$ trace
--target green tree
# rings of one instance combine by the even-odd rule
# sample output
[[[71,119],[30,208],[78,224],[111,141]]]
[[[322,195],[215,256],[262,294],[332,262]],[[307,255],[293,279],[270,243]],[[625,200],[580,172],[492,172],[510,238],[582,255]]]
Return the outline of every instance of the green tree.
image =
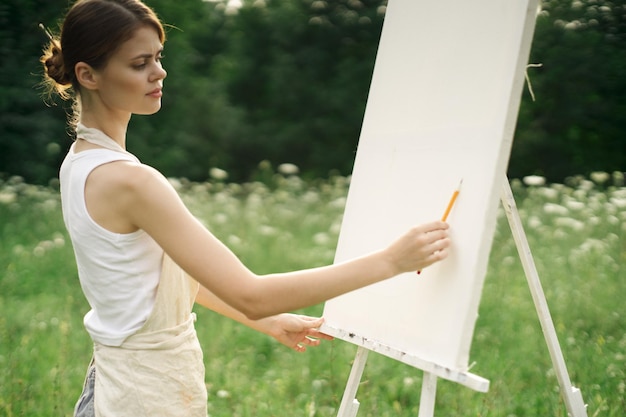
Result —
[[[249,128],[242,131],[242,135],[226,138],[222,145],[235,162],[243,167],[255,166],[261,159],[268,159],[277,163],[290,162],[297,164],[306,172],[325,177],[330,170],[338,170],[345,174],[351,171],[384,14],[381,1],[314,1],[304,0],[245,4],[229,23],[230,41],[226,53],[218,57],[212,70],[213,75],[224,82],[231,102],[243,112],[242,120]],[[236,176],[245,176],[246,170]]]
[[[169,26],[164,64],[169,73],[165,83],[163,108],[156,116],[134,117],[129,129],[129,149],[168,175],[204,180],[212,166],[223,168],[237,181],[250,178],[261,160],[296,163],[308,176],[325,176],[334,169],[347,175],[352,167],[385,10],[385,0],[245,0],[240,9],[226,7],[226,0],[173,2],[168,0],[146,0]],[[624,170],[626,159],[624,142],[626,94],[626,22],[626,6],[614,0],[545,0],[538,19],[530,61],[544,64],[541,68],[528,69],[537,100],[524,93],[508,175],[517,177],[533,173],[545,175],[551,180],[561,181],[567,176],[597,170]],[[58,33],[59,21],[71,3],[66,0],[3,0],[0,9],[0,173],[22,175],[30,182],[44,183],[56,176],[61,160],[71,141],[65,125],[68,104],[55,100],[44,101],[37,86],[43,74],[38,60],[46,37],[37,27],[40,21]]]
[[[626,166],[626,143],[623,134],[626,130],[626,89],[626,5],[615,2],[550,0],[543,2],[543,10],[538,17],[530,62],[542,63],[542,68],[528,70],[537,101],[532,102],[529,95],[525,95],[511,158],[510,176],[520,176],[535,173],[547,176],[550,180],[561,181],[568,175],[583,174],[598,170],[624,170]]]
[[[65,129],[65,108],[59,103],[53,100],[48,100],[46,105],[42,99],[43,90],[38,85],[41,81],[42,71],[39,59],[45,36],[37,26],[41,22],[54,28],[55,17],[66,7],[66,0],[3,0],[0,6],[0,173],[21,175],[34,182],[45,183],[54,176],[63,155],[69,144],[69,139]]]

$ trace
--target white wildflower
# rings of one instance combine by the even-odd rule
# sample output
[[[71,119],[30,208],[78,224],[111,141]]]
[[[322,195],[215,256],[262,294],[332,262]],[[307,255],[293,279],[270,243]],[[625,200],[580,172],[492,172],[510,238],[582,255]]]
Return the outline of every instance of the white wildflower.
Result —
[[[554,214],[564,216],[568,215],[569,212],[567,208],[563,206],[557,204],[551,203],[545,203],[543,207],[544,211],[549,214]]]
[[[222,390],[218,390],[216,394],[218,398],[228,398],[230,397],[230,393],[226,390],[220,389]]]
[[[333,208],[342,209],[344,208],[346,204],[347,198],[342,196],[335,199],[329,203],[329,206]]]
[[[601,223],[601,219],[600,218],[596,216],[592,216],[587,219],[588,224],[595,226]]]
[[[530,216],[527,221],[528,226],[532,229],[536,229],[542,225],[542,223],[539,217],[535,216]]]
[[[24,253],[25,251],[25,249],[23,245],[19,244],[13,247],[12,252],[15,255],[20,255]]]
[[[565,206],[569,209],[573,211],[580,211],[584,209],[585,208],[585,204],[579,201],[573,200],[567,200],[569,201],[565,202]]]
[[[313,389],[318,390],[322,388],[325,384],[325,381],[321,379],[316,379],[312,381],[312,385]]]
[[[41,203],[41,208],[45,211],[49,212],[54,211],[57,209],[59,201],[56,199],[48,199]]]
[[[217,224],[224,224],[228,222],[228,217],[226,214],[219,212],[221,213],[217,213],[213,216],[212,221],[213,222]]]
[[[241,0],[228,0],[227,2],[224,10],[224,14],[230,16],[234,16],[238,14],[239,13],[239,9],[241,8],[243,4]]]
[[[619,209],[625,209],[626,207],[626,198],[611,197],[609,201],[616,207]]]
[[[0,203],[3,204],[10,204],[16,201],[17,196],[14,192],[10,191],[0,192]]]
[[[523,182],[528,186],[541,186],[545,185],[546,181],[545,177],[540,176],[536,175],[531,175],[523,177]]]
[[[325,245],[329,243],[330,242],[330,238],[327,233],[321,232],[317,233],[313,236],[313,242],[317,245]]]
[[[266,225],[261,225],[259,228],[259,233],[264,236],[273,236],[277,234],[277,230],[274,227]]]
[[[584,230],[585,226],[586,225],[582,222],[572,218],[566,217],[560,217],[555,220],[555,224],[558,226],[565,227],[569,228],[575,231],[580,231]]]
[[[594,188],[595,184],[591,181],[587,180],[582,180],[578,186],[579,189],[585,191],[589,191]]]
[[[510,256],[505,256],[502,261],[502,265],[509,266],[514,264],[516,260],[514,257]]]
[[[311,3],[311,9],[316,10],[316,11],[323,10],[327,7],[327,3],[324,1],[317,0]]]
[[[299,168],[295,164],[289,163],[282,163],[284,164],[280,164],[277,168],[278,172],[284,175],[295,175],[299,173]]]
[[[307,191],[301,198],[301,201],[310,204],[318,202],[320,199],[319,193],[311,191]]]
[[[230,235],[227,237],[227,241],[230,246],[240,246],[242,242],[241,238],[235,235]]]
[[[254,209],[262,207],[266,202],[265,202],[263,197],[258,194],[254,193],[248,195],[246,202],[249,207],[249,208]]]
[[[609,202],[607,202],[603,204],[601,205],[608,214],[616,215],[619,211],[617,207],[611,203]]]
[[[222,181],[227,179],[228,178],[228,174],[225,170],[215,167],[214,167],[209,170],[209,174],[211,178],[218,181]]]
[[[415,379],[411,377],[405,377],[403,380],[403,384],[405,387],[409,387],[413,385],[415,383]]]
[[[211,189],[212,185],[209,183],[196,183],[191,186],[190,193],[193,195],[201,195],[207,192]]]
[[[337,235],[340,233],[341,227],[341,222],[340,220],[335,222],[330,226],[329,230],[332,234]]]
[[[590,175],[591,180],[598,184],[602,184],[606,182],[611,178],[610,174],[606,172],[596,171],[597,172],[592,172]]]
[[[614,233],[610,233],[606,235],[605,240],[606,241],[608,245],[614,245],[618,244],[620,238],[619,237],[619,236]]]
[[[54,247],[59,248],[63,247],[65,245],[65,241],[64,237],[60,234],[57,234],[53,239],[53,241]]]
[[[603,252],[608,249],[606,243],[601,240],[593,238],[589,238],[582,243],[579,248],[583,253],[594,252]]]
[[[325,22],[324,21],[320,16],[314,16],[309,19],[309,24],[314,25],[321,25]]]
[[[577,189],[572,192],[572,197],[577,200],[580,201],[585,201],[588,197],[589,195],[587,191],[582,189]],[[590,199],[593,199],[593,196],[591,196]],[[594,200],[597,201],[597,198]]]
[[[33,255],[37,257],[42,257],[45,253],[45,249],[43,246],[39,245],[37,245],[33,250]]]
[[[558,198],[559,194],[559,190],[558,190],[554,188],[543,187],[539,189],[541,195],[545,198],[549,200],[555,200]]]

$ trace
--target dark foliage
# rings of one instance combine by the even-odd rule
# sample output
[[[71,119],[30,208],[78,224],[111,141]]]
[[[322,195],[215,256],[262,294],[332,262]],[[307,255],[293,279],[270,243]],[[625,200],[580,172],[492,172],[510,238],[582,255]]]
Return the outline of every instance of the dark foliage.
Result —
[[[228,170],[231,180],[239,181],[253,178],[261,160],[296,163],[307,177],[324,177],[335,171],[346,175],[351,171],[384,15],[385,0],[249,0],[235,12],[222,2],[146,0],[169,26],[164,64],[169,73],[165,83],[164,109],[153,117],[134,117],[130,127],[130,150],[168,175],[204,180],[212,166]],[[544,0],[543,11],[539,16],[530,61],[544,66],[528,70],[537,101],[524,92],[508,176],[540,174],[555,182],[569,176],[599,170],[609,171],[626,169],[626,117],[626,31],[626,6],[613,1]],[[0,171],[4,176],[20,175],[30,182],[45,183],[55,176],[61,160],[71,141],[64,122],[70,104],[54,99],[42,99],[41,81],[42,71],[38,61],[46,36],[36,27],[41,21],[57,33],[60,19],[70,3],[66,0],[4,0],[0,5]]]

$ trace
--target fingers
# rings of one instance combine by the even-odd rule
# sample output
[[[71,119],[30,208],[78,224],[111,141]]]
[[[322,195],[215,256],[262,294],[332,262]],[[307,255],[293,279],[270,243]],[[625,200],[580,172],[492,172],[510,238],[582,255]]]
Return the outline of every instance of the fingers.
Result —
[[[308,335],[306,336],[317,339],[329,340],[333,340],[335,338],[331,336],[323,333],[318,330],[320,329],[311,329],[308,333]]]
[[[315,328],[320,327],[323,323],[323,318],[319,317],[314,317],[302,315],[299,315],[298,318],[304,322],[305,322],[304,325],[308,328]]]
[[[434,230],[436,231],[428,232],[423,234],[423,242],[424,248],[427,252],[432,253],[445,250],[450,246],[451,242],[447,230]]]
[[[427,233],[436,231],[441,230],[445,230],[449,229],[449,224],[445,222],[439,221],[441,220],[437,220],[431,222],[422,224],[415,227],[417,233]]]
[[[297,352],[305,352],[307,346],[318,346],[321,342],[321,340],[333,340],[334,338],[319,331],[319,327],[323,323],[324,319],[301,315],[297,315],[296,317],[300,322],[302,326],[302,331],[295,342],[295,345],[291,347]]]
[[[333,337],[319,333],[320,337],[310,337],[308,336],[299,341],[293,348],[296,352],[302,352],[306,351],[306,347],[309,346],[313,347],[321,345],[321,339],[329,340],[333,340]]]
[[[443,234],[436,232],[432,232],[428,238],[429,242],[426,247],[426,250],[428,254],[423,260],[425,267],[429,266],[444,259],[448,257],[451,240],[447,236],[447,234]]]
[[[298,316],[301,320],[305,321],[303,330],[306,332],[306,337],[316,339],[333,340],[333,337],[323,333],[318,329],[323,324],[324,320],[322,317],[318,318],[307,316]]]
[[[435,221],[414,226],[405,235],[400,238],[389,247],[389,253],[398,273],[419,270],[447,257],[449,248],[451,243],[448,234],[449,225],[441,221]]]
[[[305,352],[307,346],[317,346],[322,342],[318,339],[316,339],[306,336],[308,337],[304,337],[298,341],[296,343],[293,347],[294,350],[298,352]]]

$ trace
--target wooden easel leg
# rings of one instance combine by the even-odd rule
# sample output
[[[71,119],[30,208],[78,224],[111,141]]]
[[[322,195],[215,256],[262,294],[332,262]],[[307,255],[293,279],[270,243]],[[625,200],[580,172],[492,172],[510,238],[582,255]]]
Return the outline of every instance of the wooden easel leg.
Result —
[[[507,177],[505,175],[501,196],[501,200],[506,213],[528,283],[535,306],[553,364],[567,410],[570,417],[587,417],[586,408],[580,390],[572,386],[566,367],[555,329],[537,271],[516,205],[512,191]]]
[[[434,413],[436,393],[437,381],[437,377],[433,374],[428,372],[424,372],[422,386],[420,401],[419,412],[419,417],[433,417]]]
[[[355,417],[358,411],[359,403],[356,399],[356,395],[361,378],[363,373],[369,350],[363,347],[359,347],[357,351],[340,406],[338,413],[338,417]]]

